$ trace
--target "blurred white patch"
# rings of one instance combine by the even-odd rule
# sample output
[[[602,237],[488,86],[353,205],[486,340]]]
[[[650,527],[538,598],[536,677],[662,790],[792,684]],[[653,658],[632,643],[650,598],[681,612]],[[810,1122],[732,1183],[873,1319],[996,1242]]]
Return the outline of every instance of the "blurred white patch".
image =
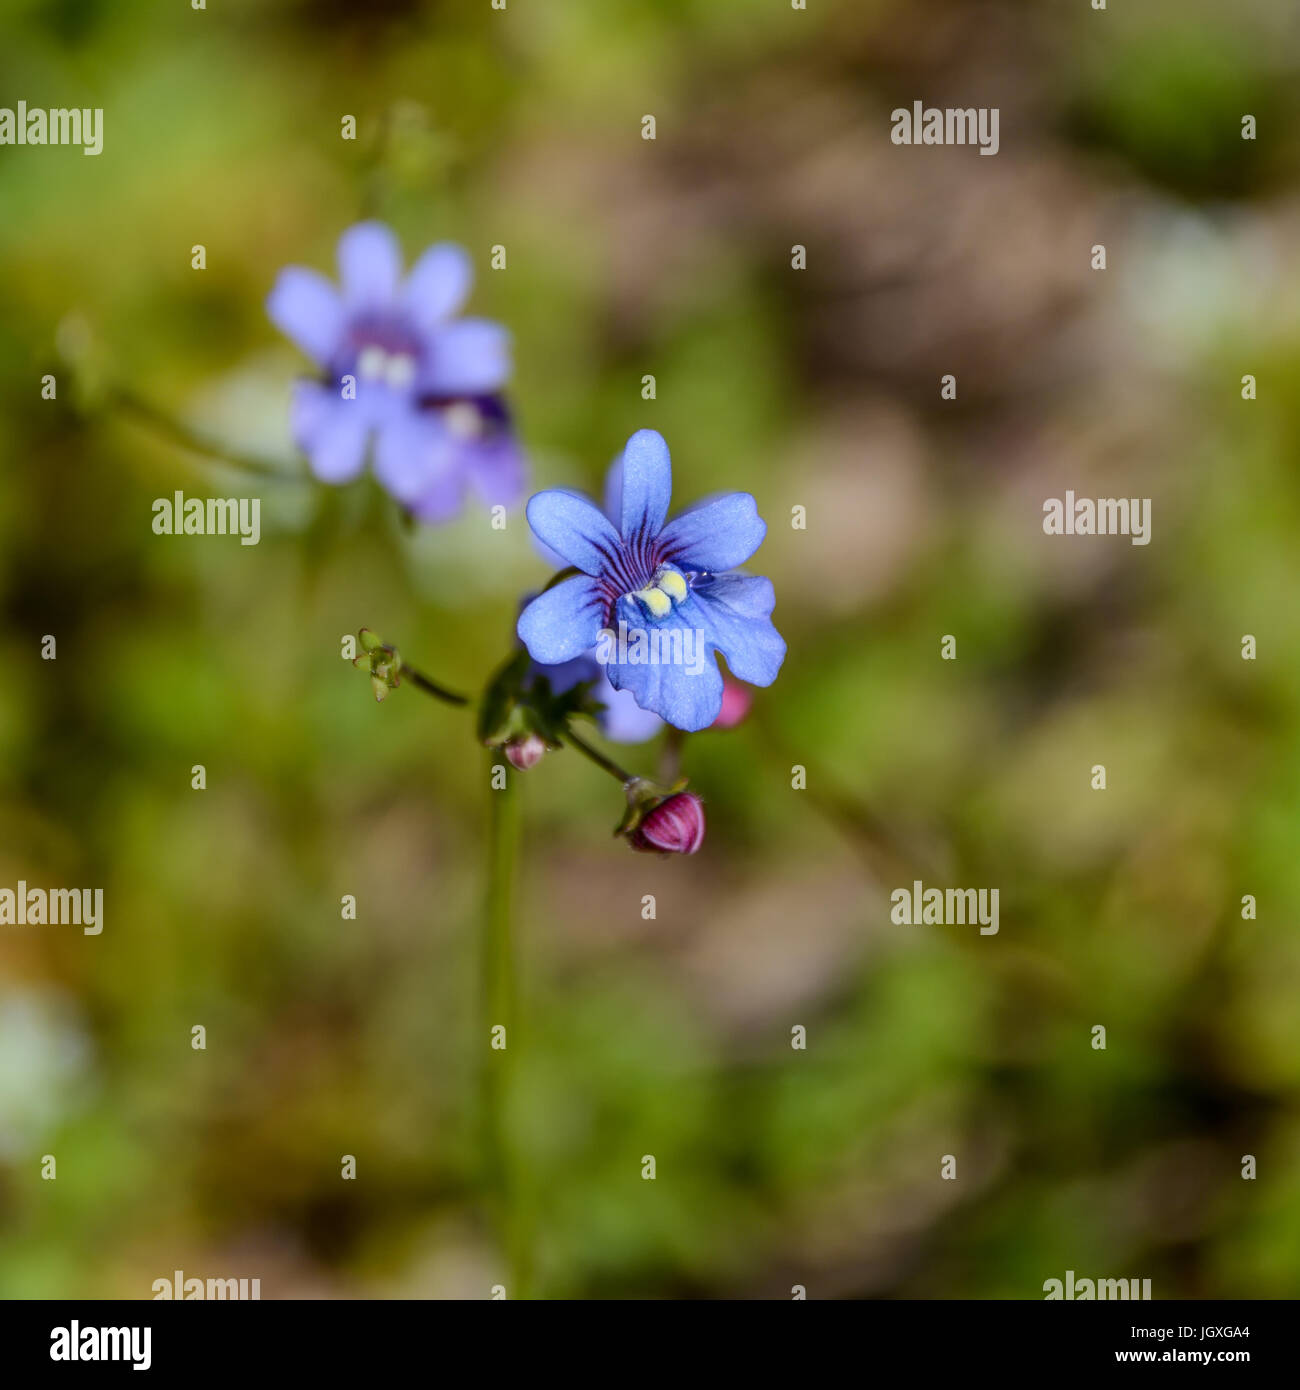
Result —
[[[527,499],[541,489],[537,480],[544,477],[546,487],[572,484],[549,481],[559,474],[559,466],[552,459],[528,450],[527,483],[519,499],[507,509],[504,529],[493,529],[490,508],[470,489],[462,514],[449,522],[409,527],[402,523],[395,508],[391,508],[391,534],[412,583],[423,598],[442,603],[452,591],[465,603],[541,589],[564,560],[555,556],[556,564],[541,559],[524,511]],[[478,411],[469,406],[477,424]]]
[[[54,1129],[74,1107],[90,1073],[91,1045],[71,998],[45,986],[0,992],[0,1159],[39,1156],[40,1146],[52,1142]]]
[[[1211,352],[1226,335],[1248,334],[1258,342],[1258,331],[1267,325],[1272,333],[1293,332],[1300,295],[1300,274],[1281,252],[1277,230],[1264,221],[1224,212],[1217,216],[1166,207],[1142,217],[1137,226],[1133,252],[1127,259],[1117,255],[1109,272],[1121,275],[1124,301],[1138,329],[1147,337],[1153,352],[1168,364],[1181,364]]]
[[[193,401],[185,422],[215,446],[234,454],[246,454],[283,467],[287,478],[283,482],[215,462],[209,465],[215,492],[261,498],[264,534],[304,531],[315,512],[317,485],[311,478],[307,464],[294,445],[290,430],[290,405],[294,381],[302,375],[284,371],[287,358],[275,353],[250,357],[242,366],[214,379]]]

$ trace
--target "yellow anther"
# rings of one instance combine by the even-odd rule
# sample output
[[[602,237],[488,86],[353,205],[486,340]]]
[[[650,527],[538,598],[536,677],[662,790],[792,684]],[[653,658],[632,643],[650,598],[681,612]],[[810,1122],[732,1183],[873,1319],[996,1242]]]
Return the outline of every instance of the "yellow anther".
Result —
[[[686,598],[688,591],[686,582],[681,574],[673,570],[664,570],[657,580],[658,588],[667,593],[672,601],[679,604]]]
[[[668,594],[657,588],[646,588],[637,592],[635,596],[649,612],[653,617],[660,618],[671,612],[672,602]]]

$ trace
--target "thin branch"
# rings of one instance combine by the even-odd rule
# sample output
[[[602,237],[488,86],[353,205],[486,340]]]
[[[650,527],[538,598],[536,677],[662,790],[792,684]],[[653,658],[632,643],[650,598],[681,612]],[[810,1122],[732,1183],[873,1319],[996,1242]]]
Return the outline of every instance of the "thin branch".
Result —
[[[564,741],[574,747],[595,764],[615,778],[623,785],[635,780],[633,775],[579,737],[571,728],[566,729]]]
[[[122,387],[111,386],[107,395],[107,403],[184,449],[223,464],[276,481],[300,483],[310,480],[304,472],[290,472],[269,460],[253,455],[231,451],[202,435],[156,406]]]
[[[437,699],[455,706],[464,706],[470,703],[469,697],[450,690],[434,681],[408,664],[402,659],[399,670],[399,677],[408,679],[418,688]]]

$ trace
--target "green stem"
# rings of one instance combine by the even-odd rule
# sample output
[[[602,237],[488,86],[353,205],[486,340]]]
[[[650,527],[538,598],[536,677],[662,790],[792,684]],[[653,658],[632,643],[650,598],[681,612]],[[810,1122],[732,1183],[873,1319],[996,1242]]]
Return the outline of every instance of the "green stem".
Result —
[[[505,785],[490,792],[488,868],[482,972],[486,1057],[482,1075],[482,1115],[484,1130],[484,1174],[487,1200],[506,1251],[509,1271],[508,1298],[517,1299],[528,1297],[528,1253],[520,1202],[516,1164],[508,1131],[515,1064],[520,1045],[517,1021],[516,950],[514,935],[516,883],[521,814],[518,789],[511,769],[492,760],[490,766],[504,768]],[[492,1047],[493,1029],[504,1028],[504,1047]]]
[[[826,789],[820,776],[816,776],[807,791],[810,802],[854,842],[874,872],[887,879],[910,878],[919,872],[923,878],[934,877],[938,872],[929,855],[898,836],[871,808],[833,787]],[[760,730],[762,744],[773,766],[784,770],[800,761],[771,719],[758,718],[753,721]]]
[[[578,750],[591,761],[625,785],[634,779],[633,775],[579,737],[572,729],[568,727],[563,740]]]
[[[670,784],[676,781],[680,774],[682,757],[686,736],[684,731],[674,726],[668,725],[661,753],[659,775],[659,781]]]
[[[400,666],[400,677],[410,680],[412,684],[426,693],[446,703],[458,706],[466,706],[469,702],[469,697],[450,690],[436,682],[411,666],[403,659]]]
[[[307,478],[300,472],[291,472],[268,460],[244,453],[232,453],[201,435],[156,406],[122,387],[112,385],[107,392],[106,403],[143,423],[182,448],[238,469],[281,482],[302,482]]]

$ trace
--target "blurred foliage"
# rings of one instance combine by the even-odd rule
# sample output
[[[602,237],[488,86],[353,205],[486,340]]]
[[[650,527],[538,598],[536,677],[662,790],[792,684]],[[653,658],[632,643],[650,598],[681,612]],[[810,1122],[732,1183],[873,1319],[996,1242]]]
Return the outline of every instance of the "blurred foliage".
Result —
[[[817,0],[806,9],[711,0],[477,3],[216,0],[210,5],[3,0],[2,101],[105,108],[104,153],[0,148],[0,881],[104,887],[105,930],[0,927],[0,1296],[143,1296],[168,1273],[261,1277],[264,1296],[484,1296],[505,1265],[477,1194],[478,955],[487,774],[471,718],[403,688],[379,708],[339,642],[368,623],[448,686],[477,689],[507,651],[519,594],[546,581],[519,514],[499,533],[481,515],[410,535],[371,482],[334,494],[301,481],[287,434],[288,386],[303,364],[264,319],[263,298],[284,263],[330,268],[339,231],[364,214],[392,222],[411,257],[434,239],[463,240],[480,270],[471,308],[507,322],[516,340],[515,400],[536,483],[592,489],[631,430],[654,425],[673,447],[677,505],[728,487],[754,491],[771,532],[755,563],[775,580],[787,667],[741,729],[688,739],[682,765],[709,803],[709,839],[695,860],[661,863],[614,841],[618,788],[571,752],[551,755],[525,778],[521,1073],[513,1119],[541,1296],[814,1296],[1037,1297],[1052,1276],[1150,1277],[1156,1297],[1293,1297],[1300,1289],[1300,619],[1286,597],[1300,584],[1300,274],[1294,14],[1282,0],[1128,6]],[[1001,107],[1000,155],[890,145],[889,109],[913,102]],[[262,543],[154,536],[150,503],[175,491],[263,498]],[[1153,543],[1042,536],[1041,501],[1063,493],[1153,497]],[[1000,888],[1001,932],[891,924],[888,894],[912,881]],[[241,476],[107,408],[113,381],[226,445],[283,462],[283,480]],[[653,773],[655,745],[623,756]]]

